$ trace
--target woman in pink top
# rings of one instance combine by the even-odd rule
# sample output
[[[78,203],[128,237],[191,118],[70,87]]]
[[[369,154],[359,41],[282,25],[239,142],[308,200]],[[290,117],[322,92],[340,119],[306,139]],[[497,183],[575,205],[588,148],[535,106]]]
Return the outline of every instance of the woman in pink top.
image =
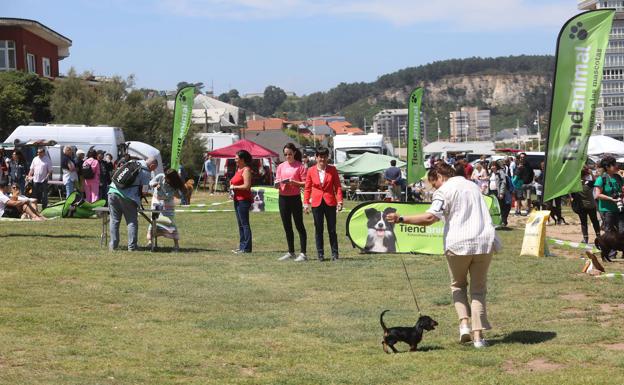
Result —
[[[83,163],[81,172],[85,175],[83,170],[87,167],[87,165],[91,168],[93,176],[90,178],[84,177],[84,199],[88,202],[94,202],[98,199],[100,179],[100,169],[99,162],[97,159],[97,151],[92,148],[87,153],[87,159]]]
[[[306,178],[306,168],[302,163],[302,155],[299,149],[292,143],[287,143],[283,149],[286,161],[280,164],[276,171],[276,179],[275,183],[279,189],[279,204],[280,214],[285,232],[288,246],[288,253],[278,259],[282,261],[294,258],[298,262],[307,260],[306,254],[307,240],[307,235],[303,220],[303,207],[301,199],[301,188],[304,187]],[[295,258],[294,238],[291,217],[294,219],[295,225],[299,234],[300,244],[300,254]]]

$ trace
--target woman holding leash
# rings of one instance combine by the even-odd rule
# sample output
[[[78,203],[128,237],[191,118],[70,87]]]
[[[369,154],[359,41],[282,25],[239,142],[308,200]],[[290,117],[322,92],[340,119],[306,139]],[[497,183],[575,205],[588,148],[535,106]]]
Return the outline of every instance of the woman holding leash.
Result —
[[[252,253],[252,234],[249,219],[249,213],[253,200],[251,192],[252,177],[251,170],[252,156],[247,150],[241,150],[236,153],[235,160],[237,169],[234,175],[230,181],[231,198],[233,199],[239,231],[239,248],[232,252],[237,254]]]
[[[292,143],[287,143],[282,150],[286,161],[277,166],[275,182],[279,189],[279,207],[282,223],[285,231],[288,248],[288,252],[278,260],[283,261],[293,258],[297,262],[306,261],[307,235],[303,220],[303,207],[301,199],[301,188],[305,187],[306,174],[306,168],[302,163],[302,155],[300,150]],[[294,219],[295,225],[299,235],[300,245],[300,254],[295,259],[294,236],[291,217]]]
[[[487,275],[493,252],[499,251],[501,244],[496,235],[488,209],[479,189],[474,183],[462,177],[456,177],[452,166],[445,164],[438,164],[429,171],[428,180],[436,190],[433,196],[431,206],[426,213],[406,217],[402,217],[398,212],[388,214],[387,219],[392,222],[427,226],[444,219],[444,248],[451,279],[451,289],[455,307],[459,320],[460,342],[468,342],[472,338],[475,349],[484,347],[488,345],[483,336],[483,331],[491,328],[487,318],[486,305]],[[470,275],[470,285],[471,303],[469,304],[467,295],[468,275]]]
[[[304,210],[307,215],[312,209],[315,227],[315,238],[319,261],[324,261],[324,246],[323,237],[324,221],[327,221],[328,232],[333,261],[338,260],[339,256],[338,245],[336,230],[336,212],[342,210],[343,204],[343,197],[341,185],[337,171],[334,166],[328,165],[329,151],[327,147],[319,147],[316,151],[316,165],[308,168],[304,191]]]

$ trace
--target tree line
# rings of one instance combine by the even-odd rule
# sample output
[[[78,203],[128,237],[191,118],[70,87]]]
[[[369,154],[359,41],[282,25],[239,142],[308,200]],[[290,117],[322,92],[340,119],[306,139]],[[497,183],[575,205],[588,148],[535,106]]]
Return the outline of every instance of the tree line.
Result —
[[[34,74],[18,71],[0,72],[0,134],[3,140],[19,125],[26,125],[32,122],[63,124],[106,125],[123,128],[125,140],[145,142],[159,149],[165,164],[170,160],[172,134],[173,112],[167,109],[166,99],[153,90],[134,89],[134,80],[132,76],[125,79],[115,77],[109,81],[99,82],[88,81],[92,77],[87,73],[79,75],[71,69],[66,77],[57,79],[53,82]],[[186,138],[181,162],[192,174],[201,171],[202,163],[203,144],[190,132]]]
[[[218,99],[264,116],[287,117],[293,120],[300,120],[308,117],[326,114],[340,114],[356,125],[363,127],[366,119],[367,125],[371,124],[373,115],[385,108],[407,108],[405,102],[383,96],[385,90],[403,90],[408,92],[414,87],[439,80],[447,76],[513,74],[540,75],[548,79],[552,78],[554,67],[554,57],[547,55],[522,55],[516,56],[489,58],[474,57],[463,59],[453,59],[433,62],[425,65],[407,68],[381,76],[374,82],[341,83],[326,92],[316,92],[300,97],[287,97],[284,91],[278,87],[270,86],[266,88],[263,97],[242,98],[236,88],[221,94]],[[484,108],[491,108],[493,128],[515,127],[517,118],[522,125],[532,126],[533,118],[537,110],[544,112],[550,110],[550,90],[551,86],[548,82],[528,89],[523,96],[526,102],[522,104],[506,105],[495,107],[488,105],[482,97],[467,101],[464,97],[465,90],[451,88],[446,91],[456,101],[450,102],[440,102],[424,98],[424,116],[428,124],[437,126],[440,118],[448,117],[448,112],[455,110],[459,102],[466,102]],[[434,139],[437,129],[432,131],[430,139]],[[448,120],[444,129],[448,135]]]

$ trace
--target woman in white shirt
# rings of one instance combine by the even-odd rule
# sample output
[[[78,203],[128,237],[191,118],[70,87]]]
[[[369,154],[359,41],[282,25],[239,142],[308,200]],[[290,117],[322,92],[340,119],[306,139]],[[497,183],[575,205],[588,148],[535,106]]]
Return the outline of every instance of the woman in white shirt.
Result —
[[[487,193],[488,181],[489,179],[487,171],[480,162],[478,162],[472,174],[471,178],[479,187],[482,193],[485,194]]]
[[[478,187],[473,183],[462,177],[455,177],[454,168],[446,164],[438,164],[428,173],[428,180],[436,190],[433,196],[431,207],[426,213],[403,217],[398,213],[387,214],[388,221],[428,226],[440,220],[444,220],[444,248],[451,277],[451,289],[456,311],[460,322],[460,342],[468,342],[472,338],[475,349],[484,347],[488,345],[483,336],[483,331],[491,328],[487,318],[486,305],[487,275],[493,252],[499,251],[501,245],[495,232],[487,205]],[[467,295],[468,275],[470,275],[470,303]]]

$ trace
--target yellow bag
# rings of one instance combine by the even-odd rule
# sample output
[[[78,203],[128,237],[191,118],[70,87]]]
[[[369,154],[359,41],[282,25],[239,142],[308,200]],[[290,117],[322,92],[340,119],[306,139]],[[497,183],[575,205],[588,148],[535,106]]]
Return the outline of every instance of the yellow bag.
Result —
[[[541,211],[532,211],[528,217],[520,255],[534,256],[539,257],[544,257],[545,253],[545,245],[546,223],[550,215],[550,211],[546,210]]]

